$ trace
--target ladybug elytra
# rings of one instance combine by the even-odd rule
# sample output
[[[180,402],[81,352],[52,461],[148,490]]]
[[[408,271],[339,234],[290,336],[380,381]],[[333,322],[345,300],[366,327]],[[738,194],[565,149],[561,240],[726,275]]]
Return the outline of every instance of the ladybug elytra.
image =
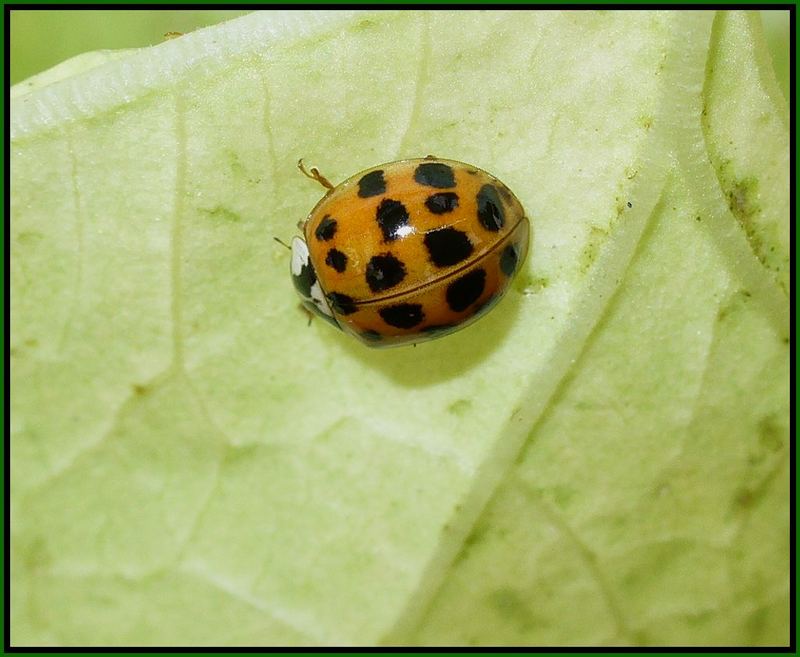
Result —
[[[302,224],[304,236],[292,239],[291,274],[305,307],[371,347],[416,343],[451,333],[472,323],[502,297],[528,252],[530,224],[519,201],[500,180],[472,165],[431,157],[390,162],[364,171],[333,187],[315,168],[308,173],[299,162],[302,171],[329,189]]]

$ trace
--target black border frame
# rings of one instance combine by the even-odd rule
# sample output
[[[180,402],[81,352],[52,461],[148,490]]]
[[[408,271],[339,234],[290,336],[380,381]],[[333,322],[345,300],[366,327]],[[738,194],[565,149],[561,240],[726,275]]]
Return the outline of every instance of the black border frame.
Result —
[[[4,544],[3,620],[4,626],[3,653],[9,653],[171,653],[250,653],[307,654],[323,652],[369,654],[392,653],[398,654],[437,653],[521,653],[560,654],[591,653],[708,653],[733,654],[796,653],[796,447],[793,440],[796,435],[795,401],[796,397],[795,364],[796,326],[794,289],[790,297],[790,541],[790,644],[786,646],[745,646],[591,647],[473,647],[411,648],[404,647],[344,648],[267,648],[253,647],[231,648],[199,647],[19,647],[10,645],[10,430],[9,417],[10,383],[10,288],[10,170],[10,17],[13,10],[68,10],[117,9],[121,10],[262,9],[346,9],[365,8],[393,10],[400,9],[607,9],[639,10],[666,9],[712,9],[788,10],[790,14],[790,181],[790,213],[797,222],[796,205],[796,4],[770,2],[691,3],[683,0],[640,3],[636,1],[597,4],[591,0],[536,4],[528,1],[487,3],[482,0],[427,3],[423,1],[375,3],[371,0],[360,2],[280,2],[272,4],[241,2],[222,4],[216,2],[156,3],[152,2],[111,4],[103,1],[61,4],[23,1],[4,4],[4,28],[5,42],[3,67],[4,81],[4,210],[6,218],[3,243],[5,258],[3,290],[5,342],[3,351],[4,379],[4,504],[3,540]],[[795,252],[796,224],[790,222],[790,279],[796,285]]]

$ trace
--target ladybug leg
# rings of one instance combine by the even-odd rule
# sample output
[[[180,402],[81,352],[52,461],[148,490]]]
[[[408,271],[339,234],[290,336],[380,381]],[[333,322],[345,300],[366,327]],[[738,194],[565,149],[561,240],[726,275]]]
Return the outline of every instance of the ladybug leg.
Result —
[[[308,319],[307,320],[307,327],[310,327],[313,319],[314,319],[314,314],[310,311],[302,304],[298,305],[302,313],[306,315]]]
[[[299,170],[307,177],[318,182],[323,186],[330,190],[334,189],[334,186],[327,178],[322,175],[316,167],[311,167],[310,171],[306,169],[301,157],[297,165]]]
[[[424,159],[427,160],[433,160],[440,159],[433,155],[428,154]]]
[[[287,249],[291,251],[291,247],[278,237],[273,237],[273,239]]]

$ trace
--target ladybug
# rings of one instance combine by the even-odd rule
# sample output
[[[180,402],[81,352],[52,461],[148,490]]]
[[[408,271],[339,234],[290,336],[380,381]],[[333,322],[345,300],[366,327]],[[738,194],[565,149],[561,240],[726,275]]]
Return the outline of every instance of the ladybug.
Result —
[[[309,173],[299,161],[300,171],[329,189],[300,226],[304,235],[294,237],[291,244],[291,275],[305,308],[370,346],[391,346],[419,342],[449,334],[472,323],[500,299],[528,252],[530,224],[519,201],[500,180],[470,164],[431,157],[396,161],[364,170],[335,187],[313,167]]]

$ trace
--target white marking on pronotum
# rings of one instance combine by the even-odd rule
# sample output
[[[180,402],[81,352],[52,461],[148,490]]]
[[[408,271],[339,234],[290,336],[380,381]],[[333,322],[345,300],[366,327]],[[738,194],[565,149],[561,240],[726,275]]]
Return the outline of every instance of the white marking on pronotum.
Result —
[[[301,237],[295,236],[292,241],[291,248],[291,273],[295,276],[299,276],[304,265],[310,266],[310,261],[308,248],[306,242]]]
[[[301,237],[295,236],[292,241],[291,268],[292,275],[299,276],[304,266],[313,269],[310,259],[307,243]],[[321,312],[328,316],[333,317],[333,314],[317,279],[310,288],[310,299]]]
[[[325,314],[332,317],[333,316],[332,312],[317,280],[311,287],[310,291],[312,300],[319,309]]]

